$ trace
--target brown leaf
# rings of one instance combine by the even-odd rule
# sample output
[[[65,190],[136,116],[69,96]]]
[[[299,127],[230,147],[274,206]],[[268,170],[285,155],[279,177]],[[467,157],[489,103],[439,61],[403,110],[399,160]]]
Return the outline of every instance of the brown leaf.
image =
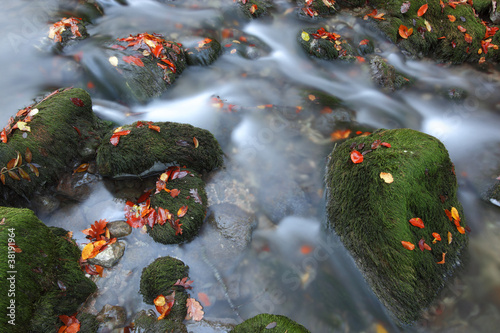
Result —
[[[30,169],[36,176],[37,177],[39,177],[39,171],[38,169],[34,164],[28,163],[28,165]]]
[[[31,181],[31,179],[29,175],[25,170],[20,167],[19,166],[18,171],[19,173],[22,178],[26,180]]]
[[[87,171],[88,167],[89,167],[89,163],[84,163],[80,165],[73,171],[73,174],[81,172],[83,172]]]
[[[32,154],[29,148],[27,147],[26,146],[25,159],[27,163],[31,163],[32,159]]]
[[[190,189],[190,191],[189,192],[194,199],[196,203],[202,204],[202,202],[201,198],[198,193],[197,189]]]
[[[5,184],[5,175],[3,172],[0,176],[0,181],[1,181],[4,186]]]
[[[16,162],[16,158],[14,158],[10,160],[7,164],[6,168],[9,170],[15,167]]]
[[[20,178],[14,171],[10,170],[8,170],[8,173],[11,178],[15,180],[20,180]]]

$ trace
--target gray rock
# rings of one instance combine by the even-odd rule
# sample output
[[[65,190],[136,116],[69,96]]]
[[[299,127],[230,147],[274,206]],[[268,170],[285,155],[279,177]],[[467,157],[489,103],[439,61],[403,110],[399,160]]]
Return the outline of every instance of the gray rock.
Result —
[[[115,221],[113,222],[108,222],[107,226],[109,230],[111,238],[119,238],[127,236],[132,232],[132,228],[129,224],[124,221]]]
[[[89,263],[102,266],[103,267],[109,268],[113,266],[120,260],[124,253],[126,247],[125,242],[119,241],[108,246],[105,250],[101,252],[93,258],[87,260]]]
[[[101,331],[104,327],[111,330],[117,327],[124,326],[127,318],[126,314],[126,310],[122,307],[118,306],[113,306],[107,303],[98,314],[96,320],[101,323]]]
[[[35,197],[34,197],[32,201],[32,205],[38,216],[45,216],[50,214],[54,212],[59,208],[60,202],[58,199],[53,196],[45,195],[39,195]]]

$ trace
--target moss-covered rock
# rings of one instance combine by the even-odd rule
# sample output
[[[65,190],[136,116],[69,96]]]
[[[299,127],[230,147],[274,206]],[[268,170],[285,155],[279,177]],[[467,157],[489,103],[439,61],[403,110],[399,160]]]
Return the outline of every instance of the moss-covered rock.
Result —
[[[176,244],[191,240],[196,236],[203,223],[205,216],[207,204],[207,196],[204,188],[205,183],[197,173],[190,169],[181,169],[181,171],[186,171],[190,173],[183,178],[170,180],[166,183],[166,188],[170,190],[175,189],[180,190],[179,196],[173,197],[163,190],[158,193],[151,196],[151,206],[155,208],[160,207],[167,209],[174,215],[174,220],[180,219],[178,223],[182,224],[182,234],[176,234],[176,231],[169,222],[162,225],[156,224],[153,227],[147,226],[148,234],[157,242],[165,244]],[[182,206],[188,206],[187,211],[185,215],[179,218],[176,214]]]
[[[185,325],[183,323],[170,320],[166,319],[161,320],[157,320],[157,318],[151,315],[148,315],[145,311],[141,311],[137,316],[137,317],[134,321],[134,327],[137,332],[148,333],[168,332],[177,333],[186,333],[188,332]]]
[[[58,315],[73,315],[81,303],[92,293],[96,290],[96,286],[90,279],[86,278],[78,263],[80,252],[76,245],[71,241],[57,234],[62,234],[62,229],[54,229],[54,232],[40,221],[31,210],[14,208],[0,207],[0,218],[2,222],[0,226],[0,254],[4,259],[0,261],[0,289],[3,295],[0,299],[1,310],[0,327],[8,328],[8,332],[56,332],[60,324]],[[8,243],[15,243],[15,246],[7,246]]]
[[[379,298],[396,317],[403,322],[408,323],[418,319],[422,310],[429,306],[461,264],[468,240],[448,218],[445,212],[455,206],[461,218],[460,227],[466,226],[462,208],[457,198],[457,184],[453,165],[443,144],[432,136],[410,129],[380,130],[368,136],[352,138],[337,146],[331,154],[327,169],[327,210],[329,226],[333,227],[353,256],[372,288]],[[353,163],[351,155],[354,150],[364,153],[362,163]],[[411,218],[422,218],[425,227],[421,229],[408,223]],[[417,245],[421,239],[433,249],[421,251]],[[370,147],[377,140],[388,143],[390,147],[382,145],[375,149]],[[414,251],[403,247],[402,240],[416,245]],[[439,233],[442,240],[433,243],[433,233]],[[383,173],[392,174],[393,181],[382,179]],[[450,245],[447,240],[448,231],[453,237]]]
[[[80,333],[97,333],[97,332],[99,328],[99,323],[96,319],[96,315],[95,315],[88,313],[78,313],[76,317],[79,320],[80,324]]]
[[[385,91],[392,92],[400,89],[410,84],[414,81],[395,69],[395,67],[389,64],[386,59],[379,56],[374,56],[370,61],[370,65],[372,76],[373,81]]]
[[[287,317],[281,315],[265,314],[260,314],[246,320],[242,323],[236,326],[230,333],[242,333],[251,332],[255,333],[262,332],[277,332],[284,333],[288,332],[305,333],[310,332],[305,327],[295,322]]]
[[[299,18],[310,20],[318,18],[323,18],[330,17],[334,15],[339,11],[339,7],[336,1],[330,0],[312,0],[309,5],[308,3],[301,0],[297,0],[297,10]],[[343,3],[345,4],[345,0]]]
[[[42,100],[18,112],[11,124],[7,126],[6,137],[7,143],[0,144],[0,167],[5,178],[5,185],[0,185],[0,205],[12,205],[16,197],[10,198],[12,192],[23,198],[29,199],[39,190],[56,183],[64,173],[71,166],[70,162],[77,162],[89,156],[87,150],[95,150],[107,125],[96,117],[92,110],[92,103],[89,94],[81,88],[59,90]],[[17,157],[18,151],[23,159],[19,164],[11,170],[20,180],[10,177],[6,169],[10,160]],[[20,120],[29,126],[29,131],[22,131],[18,129],[12,129],[16,123],[19,128]],[[33,166],[28,165],[27,147],[32,155],[31,162]],[[21,177],[23,172],[27,173],[31,181]],[[40,176],[36,176],[33,165],[37,168]],[[31,121],[27,122],[30,117]]]
[[[333,32],[329,32],[324,28],[322,27],[318,29],[314,28],[306,28],[299,31],[297,39],[304,50],[307,53],[318,58],[326,60],[332,60],[336,59],[352,61],[356,60],[355,49],[345,40],[338,34]]]
[[[221,44],[224,45],[223,52],[226,54],[234,55],[238,55],[243,57],[247,59],[256,59],[265,56],[269,55],[271,52],[271,47],[264,42],[260,39],[254,36],[246,34],[243,31],[235,29],[229,29],[230,32],[229,37],[224,39]]]
[[[149,128],[145,121],[141,127],[137,122],[130,125],[123,126],[121,130],[130,130],[129,134],[120,137],[118,145],[114,146],[110,141],[113,131],[107,134],[97,152],[97,164],[100,175],[115,177],[125,175],[141,175],[154,167],[156,162],[164,165],[171,164],[185,165],[199,172],[207,172],[223,165],[222,151],[217,141],[209,131],[186,124],[164,122],[150,123],[154,126],[159,126],[160,132]],[[199,145],[196,148],[193,138],[196,138]]]
[[[491,44],[498,45],[500,36],[497,34],[486,36],[487,31],[492,28],[493,24],[484,22],[482,18],[476,15],[475,9],[476,5],[480,11],[485,11],[485,3],[480,1],[476,4],[471,5],[472,1],[452,4],[445,3],[441,6],[439,1],[432,1],[420,0],[412,1],[407,11],[403,13],[401,7],[405,0],[384,1],[380,0],[371,0],[369,4],[378,9],[378,13],[384,13],[383,19],[368,18],[385,33],[387,37],[412,56],[417,57],[428,56],[438,60],[454,63],[486,61],[490,60],[498,61],[500,51],[492,45],[488,47],[485,43],[492,37]],[[406,39],[399,34],[399,27],[402,25],[413,29],[413,33]],[[428,5],[427,11],[422,15],[418,17],[418,10],[424,5]]]
[[[270,11],[273,7],[273,2],[268,0],[252,0],[242,1],[238,1],[239,7],[244,16],[248,18],[257,18],[270,15]]]
[[[206,39],[196,41],[195,43],[183,44],[185,48],[185,53],[188,65],[201,65],[206,66],[212,64],[221,55],[222,51],[221,45],[215,38],[204,38]]]
[[[189,267],[180,260],[168,256],[159,258],[143,269],[140,284],[140,292],[143,296],[144,302],[148,304],[153,304],[154,299],[160,295],[168,296],[175,291],[175,302],[170,313],[165,319],[182,322],[187,314],[186,302],[188,295],[183,286],[173,285],[178,281],[188,276]]]

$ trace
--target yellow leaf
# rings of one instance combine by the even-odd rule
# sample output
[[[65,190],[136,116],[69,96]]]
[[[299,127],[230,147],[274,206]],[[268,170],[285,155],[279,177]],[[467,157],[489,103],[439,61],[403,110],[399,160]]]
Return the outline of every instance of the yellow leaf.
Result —
[[[427,31],[431,32],[432,30],[432,28],[430,24],[427,20],[424,20],[424,21]]]
[[[308,41],[310,40],[310,37],[308,33],[304,31],[302,31],[301,36],[302,39],[307,42]]]
[[[459,221],[460,221],[459,213],[458,212],[456,208],[454,207],[452,207],[451,210],[451,214],[454,220]]]
[[[82,259],[85,260],[89,258],[92,253],[94,248],[94,244],[93,243],[89,243],[83,248],[82,253]]]
[[[26,131],[30,132],[31,131],[30,126],[28,126],[26,122],[20,121],[18,121],[17,124],[18,128],[22,131]]]
[[[380,174],[380,178],[384,180],[387,183],[392,183],[394,180],[392,174],[384,172],[381,172]]]

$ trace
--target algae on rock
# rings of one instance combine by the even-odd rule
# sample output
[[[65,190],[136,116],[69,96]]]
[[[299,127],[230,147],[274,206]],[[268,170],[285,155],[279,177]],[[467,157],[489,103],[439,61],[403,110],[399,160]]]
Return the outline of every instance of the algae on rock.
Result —
[[[3,295],[0,299],[1,312],[0,327],[9,327],[9,332],[15,333],[36,332],[56,332],[60,324],[58,315],[73,315],[80,304],[84,302],[88,296],[96,290],[96,286],[90,279],[86,278],[78,263],[81,253],[77,246],[68,239],[63,237],[66,231],[59,228],[49,228],[40,221],[31,210],[27,209],[0,207],[0,219],[4,220],[0,227],[0,239],[1,243],[0,254],[5,259],[0,261],[0,289]],[[14,301],[14,310],[7,309]],[[7,324],[12,319],[16,326]],[[8,313],[14,314],[13,318],[8,317]],[[8,242],[16,245],[7,246]]]
[[[246,320],[242,323],[236,326],[230,333],[240,333],[252,332],[256,333],[261,332],[278,332],[283,333],[287,332],[304,333],[310,332],[303,326],[295,322],[287,317],[282,315],[277,315],[264,313],[255,316]]]
[[[122,126],[122,130],[131,130],[129,134],[121,137],[119,142],[115,147],[110,141],[113,131],[107,134],[98,150],[96,159],[99,173],[104,176],[116,177],[126,175],[133,175],[138,176],[147,172],[158,163],[166,165],[171,164],[185,165],[201,173],[212,170],[223,165],[222,151],[217,141],[209,131],[186,124],[167,122],[158,122],[150,124],[160,128],[160,132],[150,129],[147,124],[140,127],[140,123],[136,122],[130,125]],[[198,143],[198,147],[194,142],[193,137]]]
[[[465,228],[466,222],[457,195],[457,183],[453,165],[443,144],[432,136],[410,129],[380,130],[368,136],[351,138],[335,148],[329,159],[326,176],[328,225],[334,229],[354,258],[374,292],[392,313],[402,322],[409,323],[418,319],[422,311],[433,302],[448,280],[461,266],[468,241],[468,236],[459,232],[454,223],[450,221],[445,212],[455,206],[461,218],[460,226]],[[422,238],[433,249],[421,251],[417,245],[413,250],[408,250],[402,246],[402,241],[418,244]],[[355,149],[365,154],[361,163],[352,163],[351,154]],[[409,219],[422,218],[425,227],[421,229],[411,225]],[[381,177],[381,172],[392,174],[393,181],[386,182]],[[391,144],[375,148],[370,147],[377,140]],[[432,233],[439,233],[442,240],[434,243]],[[447,242],[448,231],[452,236],[452,243]],[[444,254],[446,252],[445,263],[441,264]]]

